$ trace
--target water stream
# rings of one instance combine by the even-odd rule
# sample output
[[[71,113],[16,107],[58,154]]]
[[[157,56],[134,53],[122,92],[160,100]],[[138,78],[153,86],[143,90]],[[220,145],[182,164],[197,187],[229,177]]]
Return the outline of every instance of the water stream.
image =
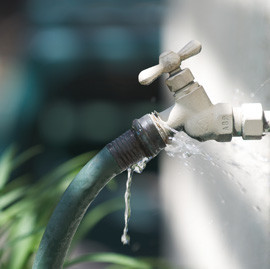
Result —
[[[132,168],[127,169],[128,174],[127,178],[125,196],[124,194],[125,206],[125,211],[124,216],[125,224],[122,236],[121,237],[121,241],[124,245],[129,244],[130,240],[130,236],[128,234],[128,225],[131,214],[131,206],[130,201],[131,195],[131,191],[132,177],[134,172],[138,173],[142,173],[142,172],[146,166],[147,162],[151,159],[147,158],[145,158],[139,162],[131,167]]]
[[[124,216],[125,224],[123,232],[121,239],[121,241],[125,246],[125,244],[129,244],[130,240],[130,236],[128,234],[128,225],[131,213],[130,199],[131,195],[131,189],[132,177],[134,170],[131,168],[130,167],[127,171],[128,173],[126,185],[126,191],[124,196],[125,202],[125,211]]]

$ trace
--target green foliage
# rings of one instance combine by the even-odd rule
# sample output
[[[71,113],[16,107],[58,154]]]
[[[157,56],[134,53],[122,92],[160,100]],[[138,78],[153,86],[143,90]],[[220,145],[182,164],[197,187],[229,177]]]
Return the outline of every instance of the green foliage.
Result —
[[[46,225],[52,212],[64,191],[78,172],[86,162],[94,156],[95,152],[86,153],[76,157],[64,163],[35,182],[31,182],[31,175],[25,175],[11,180],[12,172],[21,165],[31,158],[42,152],[42,148],[39,146],[33,147],[17,156],[15,147],[11,146],[4,152],[0,158],[0,269],[27,269],[32,267],[34,256],[37,250]],[[144,259],[134,258],[114,253],[95,253],[79,257],[65,263],[65,267],[69,267],[72,265],[83,262],[97,262],[108,263],[109,268],[143,269],[168,268],[166,264],[156,259]],[[71,247],[71,251],[99,221],[109,214],[123,208],[123,203],[122,199],[116,198],[100,204],[93,208],[91,208],[82,221],[77,232],[74,237]],[[112,180],[108,187],[112,191],[117,188],[116,182]]]
[[[9,178],[12,168],[12,159],[14,158],[15,150],[14,146],[10,147],[2,154],[0,161],[0,190],[2,190]]]
[[[16,148],[11,145],[2,155],[0,159],[0,269],[22,269],[31,268],[33,256],[37,249],[48,220],[61,195],[74,177],[80,169],[88,160],[94,156],[94,152],[83,154],[68,161],[42,177],[41,179],[33,183],[29,175],[24,176],[10,180],[13,171],[28,160],[41,152],[42,148],[38,146],[29,149],[16,157]],[[90,223],[92,227],[100,220],[100,216],[95,217],[92,213],[93,218]],[[108,208],[106,212],[109,213],[120,208],[119,203],[117,208],[114,201],[112,204],[112,209]],[[86,227],[77,237],[83,237],[88,231]],[[100,204],[97,208],[102,207]]]
[[[112,269],[173,269],[173,267],[167,262],[163,260],[155,258],[138,258],[130,257],[125,255],[114,253],[91,253],[93,254],[84,255],[78,258],[76,258],[72,260],[70,260],[65,263],[64,268],[67,268],[73,265],[86,262],[99,262],[111,264],[105,268]]]
[[[66,263],[65,268],[70,266],[76,264],[84,262],[98,262],[109,263],[120,266],[124,266],[125,268],[142,269],[149,269],[153,268],[147,263],[141,260],[130,257],[124,255],[113,253],[93,253],[95,254],[90,254],[82,256]]]

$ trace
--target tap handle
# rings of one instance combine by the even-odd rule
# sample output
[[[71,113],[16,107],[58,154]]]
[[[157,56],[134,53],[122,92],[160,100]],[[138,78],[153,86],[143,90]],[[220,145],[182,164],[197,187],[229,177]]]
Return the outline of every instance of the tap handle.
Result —
[[[186,60],[188,58],[198,54],[201,50],[202,46],[201,46],[200,42],[196,41],[197,40],[192,40],[181,49],[178,53],[181,59],[181,61]]]
[[[201,51],[201,45],[198,41],[192,40],[194,41],[191,41],[186,45],[177,53],[170,51],[163,52],[159,57],[159,64],[144,70],[139,73],[138,79],[141,85],[149,85],[161,75],[164,73],[169,73],[179,68],[182,61],[188,58],[197,54]]]

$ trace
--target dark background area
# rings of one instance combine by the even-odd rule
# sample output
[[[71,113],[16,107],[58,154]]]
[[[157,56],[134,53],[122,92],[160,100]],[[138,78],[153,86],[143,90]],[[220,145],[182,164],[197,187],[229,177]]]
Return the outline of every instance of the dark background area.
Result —
[[[1,1],[0,6],[0,145],[1,151],[14,142],[21,151],[35,145],[43,145],[43,153],[17,170],[15,174],[31,173],[35,179],[44,173],[75,156],[88,151],[100,149],[109,142],[131,127],[132,120],[152,111],[160,109],[159,81],[147,87],[139,85],[137,78],[140,71],[157,63],[160,47],[160,28],[164,7],[163,0],[149,0],[87,1],[83,0],[49,1],[34,0],[22,1]],[[142,175],[135,175],[132,190],[132,213],[130,227],[131,245],[123,247],[120,239],[124,223],[123,212],[108,216],[88,235],[91,240],[97,241],[108,249],[129,254],[159,256],[159,228],[160,218],[157,200],[157,160],[151,162]],[[126,174],[117,177],[118,189],[114,192],[103,190],[95,204],[115,196],[124,196]]]

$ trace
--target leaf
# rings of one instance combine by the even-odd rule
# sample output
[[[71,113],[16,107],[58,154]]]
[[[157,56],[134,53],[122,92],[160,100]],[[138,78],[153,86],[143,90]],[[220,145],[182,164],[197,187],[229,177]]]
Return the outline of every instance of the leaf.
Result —
[[[82,166],[93,157],[96,153],[96,151],[92,151],[79,155],[72,159],[67,161],[59,166],[54,170],[41,179],[41,180],[54,178],[58,178],[62,177],[78,168]]]
[[[145,257],[141,259],[141,260],[151,265],[153,268],[158,269],[180,269],[180,268],[178,265],[177,267],[172,265],[172,264],[165,260],[165,259],[157,257]],[[182,266],[181,268],[183,269]]]
[[[0,210],[2,209],[0,217],[0,267],[4,269],[21,269],[30,268],[32,263],[33,255],[37,249],[44,230],[52,211],[64,190],[72,180],[83,165],[94,156],[95,152],[86,153],[76,157],[64,163],[31,185],[29,183],[31,178],[28,175],[20,177],[8,182],[12,171],[19,166],[42,151],[40,146],[33,147],[27,150],[14,159],[15,151],[15,147],[11,145],[0,157]]]
[[[25,151],[15,158],[12,163],[13,163],[13,169],[15,169],[26,162],[27,161],[35,156],[39,154],[43,151],[43,147],[39,145],[35,146],[34,146]]]
[[[12,191],[6,193],[0,196],[0,211],[4,208],[8,206],[9,204],[13,203],[21,197],[25,193],[26,187],[21,187],[16,189],[15,189]]]
[[[42,151],[42,147],[40,146],[35,146],[27,150],[14,159],[14,154],[15,156],[16,149],[14,145],[12,145],[6,149],[2,155],[0,161],[0,190],[2,190],[5,185],[10,178],[10,175],[12,171],[22,164]]]
[[[66,268],[71,266],[75,264],[86,262],[98,262],[116,264],[120,266],[125,266],[125,268],[142,269],[150,269],[153,267],[147,263],[136,258],[130,257],[125,255],[113,253],[95,253],[93,254],[84,255],[78,258],[76,258],[65,263],[64,267]]]
[[[9,147],[3,152],[3,153],[0,160],[0,190],[4,187],[10,176],[12,169],[12,160],[14,156],[15,152],[15,146],[13,145]]]
[[[28,175],[24,175],[17,178],[11,180],[13,181],[8,182],[5,186],[0,192],[0,197],[4,194],[5,194],[14,190],[21,187],[27,187],[28,183],[29,184],[31,177]]]
[[[43,233],[45,229],[45,227],[38,227],[40,228],[36,228],[31,231],[27,232],[24,234],[19,235],[19,236],[9,241],[4,247],[5,248],[7,248],[14,245],[27,238],[34,235],[41,234],[39,235],[43,234]]]
[[[54,170],[46,175],[41,179],[30,186],[25,190],[25,195],[23,199],[21,199],[19,203],[15,203],[4,211],[0,219],[0,226],[7,221],[14,218],[18,213],[32,210],[36,207],[37,215],[41,215],[46,212],[44,222],[47,223],[48,217],[51,213],[52,208],[53,208],[59,199],[64,190],[72,180],[75,176],[79,170],[96,152],[90,152],[78,156],[66,162],[59,166]],[[42,208],[42,212],[38,212],[40,208]],[[9,186],[12,182],[8,184]]]
[[[164,259],[163,258],[155,257],[142,257],[144,258],[140,258],[139,260],[144,262],[148,264],[152,269],[184,269],[183,267],[175,266],[170,263]],[[126,266],[121,266],[117,264],[118,265],[113,264],[106,267],[108,269],[126,269]]]
[[[19,269],[21,268],[25,268],[24,266],[27,261],[27,258],[30,256],[32,248],[33,241],[33,237],[32,236],[28,236],[21,240],[10,249],[10,254],[8,262],[8,268],[15,268]],[[11,231],[9,240],[13,240],[18,237],[22,236],[27,233],[31,233],[35,227],[35,218],[34,214],[31,213],[33,212],[26,212],[26,214],[23,214],[21,218],[15,223],[18,225],[14,225],[12,230]]]
[[[80,168],[96,154],[96,153],[97,152],[94,151],[83,154],[82,154],[64,163],[59,166],[51,172],[42,177],[30,190],[29,188],[29,193],[34,194],[45,191],[48,189],[52,190],[55,186],[60,180],[64,180],[66,175]]]

